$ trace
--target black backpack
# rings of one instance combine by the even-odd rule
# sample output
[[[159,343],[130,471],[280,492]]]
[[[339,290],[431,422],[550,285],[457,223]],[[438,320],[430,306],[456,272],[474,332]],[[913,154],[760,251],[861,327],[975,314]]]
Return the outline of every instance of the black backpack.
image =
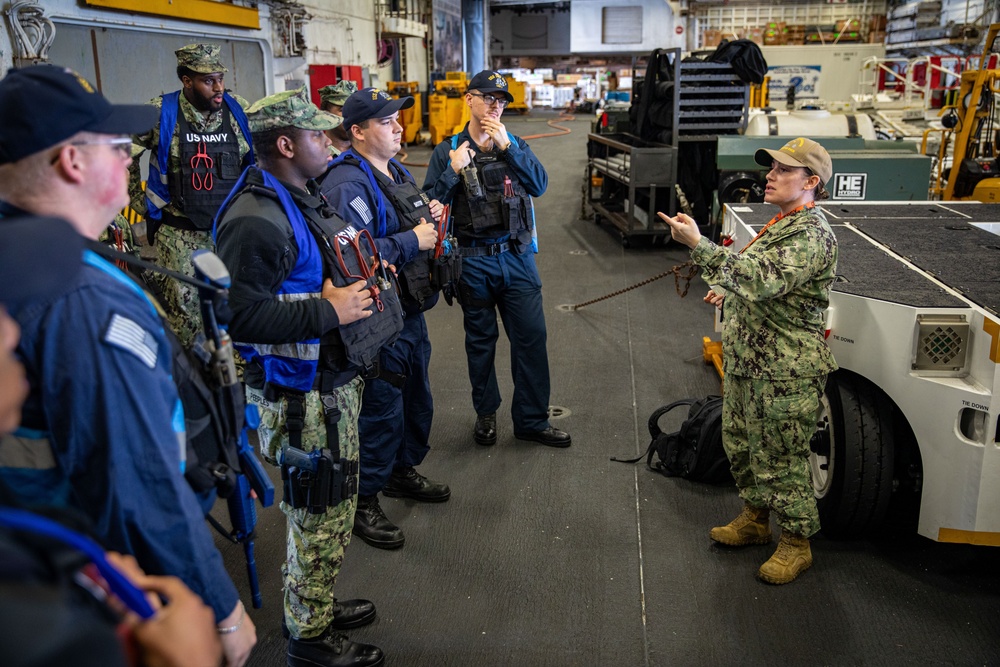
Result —
[[[733,483],[729,462],[722,444],[722,398],[718,396],[709,396],[702,399],[683,399],[657,409],[649,418],[648,427],[652,439],[645,455],[648,467],[667,476],[680,476],[691,480],[716,484]],[[676,432],[664,433],[659,425],[660,418],[678,406],[689,406],[687,417]],[[634,464],[644,457],[640,456],[632,460],[611,459]],[[659,461],[653,462],[654,453]]]
[[[674,89],[672,56],[677,57],[673,50],[655,49],[649,56],[644,76],[641,81],[641,86],[634,90],[634,96],[629,111],[630,126],[634,134],[645,141],[649,141],[670,144],[674,118],[673,99]]]
[[[733,41],[724,40],[706,60],[710,62],[728,63],[742,80],[747,83],[761,84],[767,74],[768,67],[759,46],[750,40],[744,39],[738,39]]]

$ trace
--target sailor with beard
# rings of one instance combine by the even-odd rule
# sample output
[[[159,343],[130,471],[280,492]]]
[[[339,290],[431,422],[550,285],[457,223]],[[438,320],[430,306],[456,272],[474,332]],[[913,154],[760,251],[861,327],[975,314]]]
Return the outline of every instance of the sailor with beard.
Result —
[[[152,131],[134,138],[135,144],[151,152],[144,191],[141,186],[139,155],[134,153],[130,174],[130,191],[132,207],[147,218],[147,241],[157,248],[157,264],[193,276],[190,258],[195,249],[213,249],[211,234],[213,219],[246,165],[254,163],[249,129],[244,109],[250,105],[244,98],[226,92],[223,76],[227,70],[220,57],[221,47],[211,44],[192,44],[177,50],[177,75],[182,84],[182,89],[154,98],[150,103],[161,109],[159,121]],[[159,286],[169,322],[186,348],[202,328],[198,297],[194,288],[165,278]]]

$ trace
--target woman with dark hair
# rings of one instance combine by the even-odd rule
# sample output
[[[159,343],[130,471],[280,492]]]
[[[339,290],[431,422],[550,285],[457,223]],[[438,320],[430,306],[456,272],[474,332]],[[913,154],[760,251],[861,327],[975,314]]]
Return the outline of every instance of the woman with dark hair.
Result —
[[[813,564],[809,538],[821,528],[808,465],[809,445],[827,375],[838,367],[824,339],[824,315],[837,268],[837,240],[816,201],[828,197],[823,185],[833,176],[830,156],[818,142],[798,137],[777,150],[760,149],[754,156],[759,165],[769,167],[764,201],[779,206],[780,212],[737,254],[702,237],[694,220],[681,212],[675,217],[658,214],[671,228],[672,238],[692,249],[692,260],[704,269],[704,278],[712,287],[704,300],[722,309],[725,386],[723,409],[723,441],[744,507],[740,515],[728,524],[711,529],[711,540],[732,547],[771,542],[770,511],[783,531],[775,554],[758,570],[758,577],[771,584],[789,583]]]

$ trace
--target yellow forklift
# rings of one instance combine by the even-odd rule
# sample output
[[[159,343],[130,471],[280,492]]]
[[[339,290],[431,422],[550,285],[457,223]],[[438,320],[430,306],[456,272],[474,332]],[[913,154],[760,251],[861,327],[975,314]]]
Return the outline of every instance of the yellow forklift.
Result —
[[[985,202],[1000,202],[1000,166],[998,144],[1000,132],[997,122],[996,95],[1000,93],[1000,58],[996,42],[1000,29],[999,23],[990,25],[978,68],[962,72],[960,86],[955,104],[942,108],[942,125],[951,130],[954,137],[954,153],[946,185],[939,189],[944,200],[973,200]],[[948,134],[942,143],[946,145]]]
[[[432,145],[435,145],[444,139],[460,131],[469,118],[468,108],[463,99],[469,83],[466,72],[446,72],[446,79],[434,81],[434,91],[430,94],[429,103],[429,118],[428,122]]]
[[[419,89],[419,82],[411,81],[409,82],[388,82],[386,88],[389,95],[395,98],[410,96],[414,98],[414,105],[407,109],[400,110],[399,121],[403,128],[403,135],[402,140],[404,144],[414,143],[423,125],[422,118],[422,95]]]
[[[507,74],[508,91],[514,98],[507,108],[507,112],[516,112],[520,114],[528,113],[529,109],[527,102],[527,86],[523,81],[519,81]]]

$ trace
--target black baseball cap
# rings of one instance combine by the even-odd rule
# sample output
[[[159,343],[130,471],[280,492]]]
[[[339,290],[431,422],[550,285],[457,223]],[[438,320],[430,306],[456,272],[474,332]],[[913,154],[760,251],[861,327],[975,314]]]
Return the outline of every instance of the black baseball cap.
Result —
[[[150,130],[156,122],[159,112],[151,105],[124,105],[112,104],[85,79],[71,69],[53,65],[38,65],[22,68],[12,68],[0,82],[0,164],[14,162],[45,149],[57,145],[81,131],[105,134],[141,134]]]
[[[508,91],[508,85],[506,80],[499,72],[488,70],[484,70],[475,75],[472,79],[468,87],[468,91],[478,91],[484,93],[502,93],[508,103],[513,102],[515,97]]]
[[[0,304],[9,307],[14,307],[36,299],[42,299],[56,295],[74,281],[82,265],[81,257],[84,246],[84,240],[69,223],[61,219],[51,217],[20,216],[0,219]]]
[[[373,118],[384,118],[402,109],[408,109],[414,105],[414,97],[408,96],[394,98],[384,91],[373,87],[368,87],[357,91],[350,95],[342,107],[343,123],[345,130],[349,130],[352,126]]]

